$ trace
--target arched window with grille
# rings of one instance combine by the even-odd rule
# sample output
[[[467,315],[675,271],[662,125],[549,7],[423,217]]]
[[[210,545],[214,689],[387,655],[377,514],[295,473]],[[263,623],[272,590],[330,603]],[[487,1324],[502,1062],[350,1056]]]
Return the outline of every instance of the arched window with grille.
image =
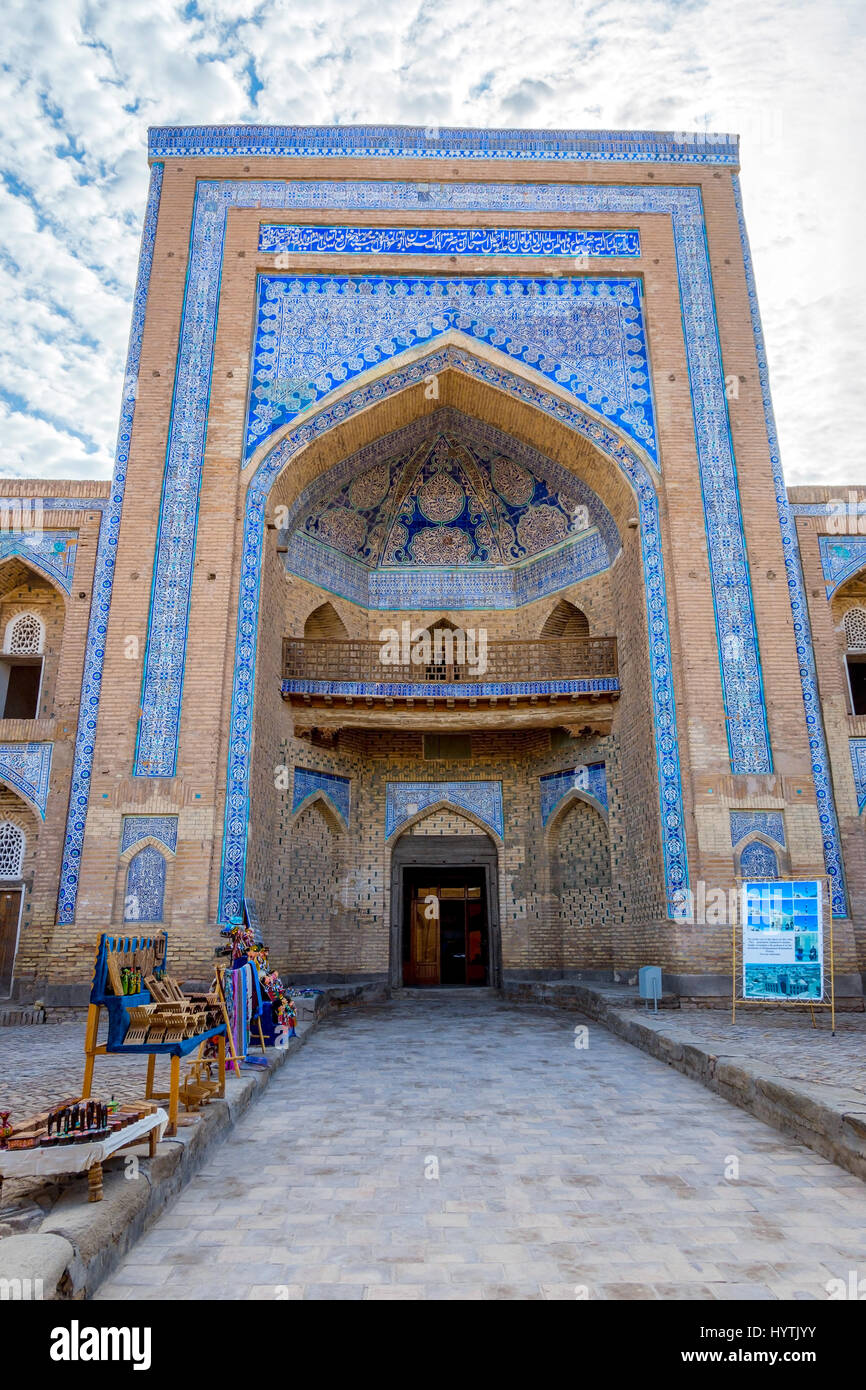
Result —
[[[866,608],[860,607],[855,607],[848,610],[844,617],[844,625],[847,648],[849,652],[866,652]]]
[[[14,615],[7,623],[4,646],[4,652],[11,655],[35,656],[43,654],[45,629],[42,619],[33,612],[26,611]]]
[[[851,607],[845,614],[843,622],[846,651],[846,663],[852,712],[856,715],[866,714],[866,609],[862,606]]]
[[[0,719],[32,719],[38,717],[45,638],[45,625],[41,617],[30,610],[13,614],[6,624],[2,653],[0,657]]]
[[[0,821],[0,880],[15,880],[21,878],[26,844],[24,833],[18,826],[9,821]]]

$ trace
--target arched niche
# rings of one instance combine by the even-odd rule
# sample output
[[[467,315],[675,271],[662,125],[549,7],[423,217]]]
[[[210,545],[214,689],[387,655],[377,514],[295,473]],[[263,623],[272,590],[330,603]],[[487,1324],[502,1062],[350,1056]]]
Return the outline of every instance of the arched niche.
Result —
[[[306,640],[348,640],[349,634],[343,621],[330,601],[326,601],[313,609],[305,620],[303,635]]]
[[[585,613],[572,602],[563,599],[557,602],[552,608],[542,627],[539,635],[543,639],[569,640],[589,636],[589,622]]]

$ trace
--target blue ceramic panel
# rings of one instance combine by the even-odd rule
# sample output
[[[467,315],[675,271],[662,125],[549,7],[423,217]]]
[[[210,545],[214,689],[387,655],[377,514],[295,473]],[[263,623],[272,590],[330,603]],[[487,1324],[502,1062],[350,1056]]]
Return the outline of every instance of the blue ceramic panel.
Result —
[[[320,790],[331,801],[348,827],[350,820],[350,779],[337,775],[296,767],[294,771],[293,788],[293,813],[311,795]]]
[[[534,256],[575,258],[598,257],[632,258],[641,256],[639,232],[635,229],[615,230],[559,228],[463,228],[447,227],[375,228],[371,227],[270,224],[261,225],[258,250],[263,253],[284,255],[341,253],[360,254],[503,256]]]
[[[826,592],[828,598],[849,578],[866,566],[866,536],[851,535],[847,536],[829,535],[821,535],[818,539],[822,567],[826,584]]]
[[[55,581],[66,594],[70,594],[78,540],[77,531],[65,531],[52,530],[39,532],[8,532],[0,535],[0,561],[16,556],[34,565]],[[0,509],[6,510],[0,502]],[[85,509],[83,501],[80,508]]]
[[[123,817],[121,837],[121,853],[140,841],[149,838],[156,839],[172,852],[176,850],[177,840],[178,818],[174,816],[142,816],[135,815]]]
[[[772,848],[760,841],[753,841],[744,848],[740,857],[740,876],[745,879],[758,880],[771,880],[780,878],[778,858]]]
[[[5,743],[0,746],[0,776],[36,806],[42,819],[44,820],[48,796],[53,743]]]
[[[656,131],[552,130],[395,126],[291,126],[243,124],[231,126],[153,127],[148,131],[150,159],[215,156],[255,157],[424,158],[432,160],[478,159],[548,161],[594,161],[738,165],[739,148],[737,135],[705,131],[660,132]]]
[[[124,908],[124,922],[156,923],[163,921],[166,872],[166,862],[162,854],[153,846],[146,846],[130,860],[127,872]]]
[[[504,826],[501,783],[492,781],[464,782],[386,783],[385,829],[386,838],[414,815],[440,801],[446,801],[471,812],[492,829],[502,839]]]
[[[762,834],[784,847],[786,843],[783,812],[778,811],[732,811],[730,815],[732,847],[737,847],[750,833],[757,832]]]
[[[540,778],[540,798],[542,825],[546,824],[556,807],[568,793],[577,788],[593,796],[607,809],[608,797],[605,763],[601,762],[586,765],[586,778],[578,778],[578,768],[574,767],[545,775]]]
[[[866,738],[856,738],[849,740],[849,745],[858,804],[858,810],[862,812],[866,804]]]

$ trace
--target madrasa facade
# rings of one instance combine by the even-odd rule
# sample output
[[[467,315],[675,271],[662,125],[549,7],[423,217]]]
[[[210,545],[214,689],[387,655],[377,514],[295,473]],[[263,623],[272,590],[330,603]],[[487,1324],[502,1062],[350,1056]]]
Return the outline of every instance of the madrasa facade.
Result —
[[[242,915],[259,927],[277,968],[293,981],[496,987],[515,977],[611,979],[657,963],[669,990],[692,1002],[730,998],[732,925],[725,910],[742,878],[826,877],[832,910],[837,1002],[862,1008],[866,930],[866,488],[829,486],[785,488],[740,188],[737,138],[683,133],[233,126],[155,129],[112,482],[4,480],[0,545],[0,998],[71,1005],[86,1000],[98,934],[166,930],[172,974],[207,981],[223,924]]]

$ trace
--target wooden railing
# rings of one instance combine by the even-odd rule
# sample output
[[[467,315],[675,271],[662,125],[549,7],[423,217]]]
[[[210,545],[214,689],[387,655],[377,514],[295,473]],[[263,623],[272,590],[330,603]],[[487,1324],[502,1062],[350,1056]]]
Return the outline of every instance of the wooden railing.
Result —
[[[463,649],[457,640],[451,648],[446,645],[431,654],[431,661],[391,662],[385,644],[375,641],[283,638],[283,680],[297,680],[416,684],[438,681],[450,683],[494,683],[615,678],[618,674],[616,637],[607,636],[561,639],[516,640],[488,642],[486,654],[480,644],[467,641]]]

